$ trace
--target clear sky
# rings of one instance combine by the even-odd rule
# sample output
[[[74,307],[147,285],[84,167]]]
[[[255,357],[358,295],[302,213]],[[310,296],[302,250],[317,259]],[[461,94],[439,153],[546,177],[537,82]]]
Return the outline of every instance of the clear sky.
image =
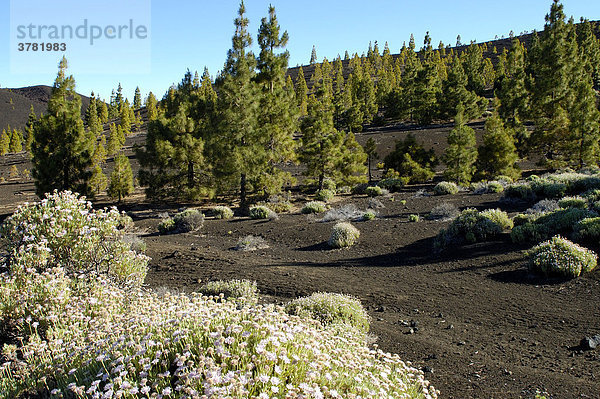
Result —
[[[387,40],[392,53],[397,53],[410,34],[414,34],[417,46],[421,45],[425,32],[429,31],[435,46],[441,41],[454,45],[459,33],[464,44],[474,40],[481,42],[508,35],[511,30],[516,33],[543,28],[545,15],[549,10],[552,0],[506,0],[500,1],[478,0],[432,0],[428,1],[388,0],[357,1],[353,0],[305,0],[301,1],[279,0],[246,0],[247,14],[256,49],[256,35],[262,17],[266,16],[269,3],[275,6],[281,27],[289,33],[290,66],[308,63],[313,45],[316,46],[318,57],[332,59],[348,50],[350,54],[365,52],[370,41],[378,41],[381,50]],[[149,20],[148,53],[141,51],[138,45],[129,45],[97,61],[81,52],[67,56],[70,62],[70,71],[75,77],[78,92],[88,95],[93,90],[107,100],[111,91],[120,82],[127,97],[132,98],[135,87],[139,86],[144,96],[152,90],[160,99],[170,85],[180,81],[187,68],[201,72],[207,66],[213,78],[223,66],[234,30],[233,23],[239,5],[239,1],[229,0],[213,1],[197,0],[120,0],[122,9],[114,14],[108,1],[77,0],[78,10],[66,6],[60,10],[24,13],[16,9],[14,5],[29,1],[57,4],[46,0],[13,0],[13,13],[21,12],[20,17],[36,15],[51,24],[50,14],[74,15],[70,23],[81,22],[81,12],[91,21],[102,16],[106,19],[118,14],[119,18]],[[58,61],[62,56],[62,52],[49,53],[51,65],[31,74],[25,66],[41,69],[35,57],[19,71],[11,70],[11,54],[17,43],[10,40],[14,35],[15,16],[11,17],[11,0],[0,0],[0,87],[18,87],[41,84],[51,85],[56,75]],[[600,20],[600,0],[563,0],[565,13],[578,19],[583,16],[591,20]],[[139,61],[141,72],[130,70],[119,63],[120,56]],[[97,68],[89,68],[91,60]],[[71,48],[72,53],[81,49]],[[64,3],[72,0],[56,0]]]

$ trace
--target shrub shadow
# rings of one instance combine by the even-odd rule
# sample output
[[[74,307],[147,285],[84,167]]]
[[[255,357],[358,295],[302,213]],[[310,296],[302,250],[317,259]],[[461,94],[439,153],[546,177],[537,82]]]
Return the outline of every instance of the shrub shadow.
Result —
[[[510,270],[491,274],[486,277],[497,282],[530,285],[559,285],[572,280],[567,278],[546,277],[529,272],[527,269],[523,268],[522,269]]]

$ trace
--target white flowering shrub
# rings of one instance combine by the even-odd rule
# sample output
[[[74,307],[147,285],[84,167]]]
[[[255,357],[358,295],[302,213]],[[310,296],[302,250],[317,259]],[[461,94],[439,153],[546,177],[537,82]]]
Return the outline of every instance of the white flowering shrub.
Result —
[[[230,219],[234,216],[234,212],[233,211],[230,207],[224,206],[215,206],[212,210],[215,219]]]
[[[131,250],[130,244],[121,241],[123,234],[118,228],[122,220],[122,216],[116,208],[97,210],[93,210],[91,203],[71,192],[66,191],[47,195],[41,202],[20,206],[15,213],[6,220],[0,229],[0,234],[8,255],[5,259],[5,266],[10,272],[15,272],[26,263],[31,268],[27,272],[43,274],[47,269],[63,268],[65,275],[72,276],[80,274],[105,274],[117,282],[138,285],[142,283],[145,277],[148,258]],[[29,256],[39,257],[34,263],[29,263]]]
[[[335,225],[332,230],[330,238],[328,242],[329,246],[336,248],[343,248],[353,246],[357,241],[360,235],[360,231],[351,224],[347,222],[340,222]]]
[[[572,278],[578,277],[581,273],[593,270],[597,264],[597,257],[595,253],[568,240],[559,236],[554,236],[549,240],[534,247],[528,251],[530,271],[536,272],[548,276],[554,276]]]
[[[325,212],[327,210],[327,206],[324,202],[318,201],[310,201],[305,204],[301,210],[301,213],[306,214],[313,214]]]
[[[370,323],[370,317],[358,299],[349,295],[334,293],[328,293],[318,292],[306,297],[298,298],[286,305],[285,309],[289,314],[305,317],[309,317],[317,320],[325,325],[338,324],[345,324],[355,328],[360,331],[365,333],[369,331]]]
[[[433,190],[436,196],[437,195],[453,195],[458,193],[459,189],[458,185],[452,182],[449,182],[443,181],[435,185]]]
[[[204,295],[218,297],[222,295],[224,299],[234,300],[239,302],[256,303],[258,302],[258,291],[256,282],[247,280],[232,280],[226,281],[220,280],[216,280],[203,285],[198,291]]]

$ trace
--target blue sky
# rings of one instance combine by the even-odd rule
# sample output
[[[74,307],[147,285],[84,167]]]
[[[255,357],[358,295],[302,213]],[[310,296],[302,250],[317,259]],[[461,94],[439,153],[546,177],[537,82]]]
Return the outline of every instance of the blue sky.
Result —
[[[496,36],[508,35],[511,30],[517,33],[543,28],[544,18],[550,7],[551,0],[513,0],[493,1],[471,0],[434,0],[430,1],[384,0],[363,1],[345,0],[298,1],[282,0],[246,0],[247,15],[255,42],[261,18],[266,16],[269,3],[274,5],[282,28],[289,33],[290,66],[307,63],[314,43],[319,59],[326,57],[332,59],[346,50],[350,53],[366,51],[369,41],[378,41],[381,49],[387,40],[393,54],[414,34],[417,46],[421,45],[425,32],[429,31],[435,46],[440,40],[453,45],[459,33],[463,42],[492,40]],[[92,90],[107,99],[120,81],[127,97],[132,98],[135,87],[139,86],[144,96],[151,90],[160,98],[171,84],[180,81],[187,68],[201,72],[206,65],[214,78],[223,65],[233,32],[233,22],[239,5],[239,1],[169,0],[120,0],[122,10],[116,14],[125,19],[149,19],[148,53],[140,51],[139,43],[118,51],[98,61],[84,54],[77,48],[71,49],[74,55],[68,56],[79,93],[88,95]],[[56,75],[56,66],[63,53],[51,53],[48,67],[32,58],[30,67],[44,65],[43,72],[11,73],[11,66],[11,19],[11,0],[0,0],[0,87],[18,87],[40,84],[51,85]],[[578,19],[581,15],[592,20],[600,20],[600,0],[563,0],[565,13]],[[78,0],[79,8],[90,18],[113,15],[108,0],[100,3],[87,0]],[[143,67],[141,73],[126,69],[118,60],[123,57],[135,57]],[[14,2],[33,1],[56,4],[45,0],[13,0]],[[40,12],[39,16],[48,19],[48,11]],[[63,5],[74,0],[55,0]],[[137,16],[136,9],[145,10]],[[104,4],[102,9],[97,9],[97,4]]]

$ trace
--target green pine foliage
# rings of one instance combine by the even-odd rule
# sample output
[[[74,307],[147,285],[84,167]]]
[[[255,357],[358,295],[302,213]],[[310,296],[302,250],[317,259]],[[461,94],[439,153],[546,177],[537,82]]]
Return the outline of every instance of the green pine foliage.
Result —
[[[153,199],[172,198],[197,199],[201,196],[210,194],[211,180],[204,154],[206,137],[211,128],[211,118],[214,111],[216,99],[209,73],[205,70],[199,88],[193,83],[191,72],[187,72],[179,85],[171,90],[172,100],[167,102],[165,113],[149,123],[145,149],[138,150],[137,155],[141,168],[139,174],[140,184],[146,187],[146,197]]]
[[[90,103],[86,111],[86,121],[88,129],[91,135],[93,135],[94,139],[98,138],[101,134],[103,130],[100,120],[98,116],[97,101],[93,94],[90,100]]]
[[[501,119],[496,112],[492,117],[487,120],[485,126],[485,132],[483,136],[483,144],[478,148],[477,171],[481,178],[488,179],[492,179],[498,176],[508,176],[513,180],[517,180],[521,174],[520,170],[516,165],[518,158],[515,145],[514,131],[504,125]]]
[[[445,178],[456,182],[460,184],[465,184],[470,182],[475,172],[475,164],[477,157],[477,151],[475,133],[470,127],[466,126],[463,117],[463,108],[461,104],[458,108],[458,112],[455,118],[455,127],[449,134],[447,140],[448,146],[443,157],[443,160],[447,167],[444,173]]]
[[[266,170],[268,157],[264,145],[264,141],[257,126],[256,119],[259,93],[255,78],[256,59],[250,48],[253,39],[247,29],[249,22],[245,15],[246,10],[242,0],[239,8],[238,16],[235,20],[235,33],[232,39],[232,47],[229,51],[224,68],[217,82],[219,96],[217,110],[218,125],[211,143],[211,158],[215,161],[213,166],[222,190],[230,190],[237,186],[239,190],[239,196],[242,203],[246,203],[248,194],[255,183],[259,182]]]
[[[148,120],[151,121],[156,120],[158,117],[157,100],[153,93],[151,91],[146,99],[145,105],[147,110]]]
[[[32,144],[32,161],[33,165],[32,174],[35,182],[36,192],[40,197],[54,190],[71,190],[84,195],[92,194],[89,185],[91,158],[94,143],[90,141],[86,134],[81,116],[81,99],[75,90],[75,82],[72,76],[66,76],[67,60],[63,57],[59,65],[59,71],[52,90],[47,112],[34,127],[34,140]]]
[[[434,170],[439,162],[433,150],[425,150],[422,145],[418,143],[414,135],[408,134],[405,140],[396,142],[395,148],[384,160],[386,170],[392,169],[399,173],[400,177],[406,178],[409,183],[418,183],[430,180],[435,175]]]
[[[141,93],[139,87],[136,87],[134,94],[133,101],[133,108],[134,110],[138,110],[142,106],[141,99]]]
[[[125,155],[121,154],[115,158],[115,165],[110,177],[110,182],[107,193],[112,198],[117,199],[119,203],[124,198],[134,192],[133,179],[133,175],[129,159]]]
[[[6,133],[6,129],[3,129],[1,134],[0,137],[0,155],[5,155],[9,152],[10,144],[10,134]]]
[[[483,112],[485,105],[485,100],[467,88],[468,79],[459,57],[452,57],[447,73],[447,78],[443,83],[443,89],[439,92],[440,112],[441,119],[450,119],[457,113],[459,104],[463,106],[465,119],[469,121],[480,117]]]
[[[23,137],[21,131],[17,129],[13,129],[10,136],[9,148],[9,152],[13,153],[17,153],[22,151],[23,147],[22,149]]]
[[[296,160],[295,142],[293,136],[297,129],[298,111],[293,90],[286,89],[286,77],[289,55],[289,51],[283,51],[288,41],[287,31],[280,34],[280,28],[274,7],[270,6],[268,18],[263,18],[258,32],[258,43],[260,47],[260,52],[257,64],[258,73],[256,79],[259,90],[259,107],[257,111],[257,134],[263,143],[266,159],[266,166],[255,188],[263,192],[266,197],[278,194],[282,191],[283,186],[295,182],[291,174],[280,169],[281,165]]]
[[[559,0],[554,0],[550,12],[546,17],[545,28],[539,38],[535,36],[529,55],[529,66],[532,77],[530,86],[531,94],[531,115],[535,125],[535,129],[530,138],[532,148],[542,154],[546,165],[551,167],[574,166],[580,167],[587,164],[596,164],[598,157],[598,143],[600,138],[599,125],[600,116],[596,104],[596,96],[593,90],[593,69],[589,68],[585,52],[579,47],[573,19],[567,21]]]
[[[25,150],[30,153],[31,151],[31,146],[33,142],[34,134],[34,126],[37,121],[37,117],[34,110],[33,105],[31,105],[27,123],[26,124],[24,129],[25,135],[24,139],[25,141]],[[1,143],[1,137],[0,140]]]

